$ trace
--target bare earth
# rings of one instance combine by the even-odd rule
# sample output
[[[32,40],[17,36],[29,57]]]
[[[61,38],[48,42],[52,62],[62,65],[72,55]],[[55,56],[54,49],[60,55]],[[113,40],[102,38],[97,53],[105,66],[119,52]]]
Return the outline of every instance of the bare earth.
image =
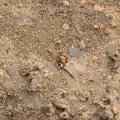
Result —
[[[120,60],[120,0],[45,0],[1,0],[0,3],[0,120],[120,120],[120,66],[119,68]],[[68,62],[63,70],[59,70],[56,65],[56,58],[60,53],[65,54],[68,58]],[[68,50],[72,45],[79,47],[81,54],[80,58],[73,58],[69,56]]]

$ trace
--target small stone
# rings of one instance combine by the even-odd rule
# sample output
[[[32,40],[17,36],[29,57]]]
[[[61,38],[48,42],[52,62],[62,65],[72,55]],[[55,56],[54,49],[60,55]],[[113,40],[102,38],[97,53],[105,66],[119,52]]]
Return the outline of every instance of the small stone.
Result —
[[[117,54],[118,49],[118,45],[117,42],[109,42],[107,46],[107,53],[110,58],[114,56],[116,54]]]
[[[59,97],[57,98],[56,99],[53,104],[54,104],[55,107],[61,109],[68,110],[69,108],[68,101],[65,99],[60,97],[59,99]]]
[[[4,17],[0,15],[0,19]]]
[[[108,75],[108,80],[111,80],[112,78],[112,76],[110,75]]]
[[[58,46],[61,42],[61,40],[57,40],[56,43]]]
[[[105,111],[105,116],[109,118],[111,120],[113,119],[113,112],[112,114],[111,109],[110,111],[109,109]]]
[[[94,11],[99,12],[103,12],[105,10],[104,6],[97,5],[96,4],[93,8]]]
[[[14,108],[15,113],[16,112],[18,112],[20,111],[16,108]]]
[[[82,0],[81,3],[81,4],[85,4],[86,2],[86,0]]]
[[[70,3],[66,0],[64,1],[63,2],[64,6],[66,6],[66,7],[70,6]]]
[[[12,105],[8,105],[6,109],[7,111],[11,111],[13,109]]]
[[[109,28],[106,28],[105,31],[106,34],[109,34],[113,32],[113,30]]]
[[[64,112],[60,114],[60,119],[63,120],[68,120],[70,116],[69,115],[67,112]]]
[[[40,69],[41,70],[44,66],[42,63],[38,63],[37,65],[39,70]]]
[[[93,26],[95,27],[93,28],[97,29],[101,29],[105,28],[104,24],[100,23],[97,24]]]
[[[10,112],[9,110],[8,115],[11,116],[12,114],[11,110]]]
[[[114,18],[111,22],[112,27],[116,27],[117,25],[117,23],[115,19]]]
[[[94,27],[95,29],[99,29],[99,26],[98,25],[94,25]]]
[[[69,106],[65,104],[61,103],[57,103],[56,101],[55,105],[57,108],[64,109],[69,109]]]
[[[62,25],[62,29],[66,31],[69,30],[70,26],[69,28],[69,24],[65,23]]]
[[[116,115],[118,112],[117,108],[114,106],[112,109],[113,113]]]
[[[104,29],[105,27],[105,25],[101,23],[98,24],[100,29]]]
[[[52,53],[52,49],[48,49],[48,52],[51,53]]]
[[[19,7],[23,7],[24,6],[21,2],[19,5]]]

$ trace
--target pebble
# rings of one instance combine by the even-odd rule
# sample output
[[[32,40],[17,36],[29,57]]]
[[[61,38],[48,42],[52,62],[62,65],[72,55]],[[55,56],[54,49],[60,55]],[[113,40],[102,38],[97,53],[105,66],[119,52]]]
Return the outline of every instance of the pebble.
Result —
[[[108,109],[108,110],[105,111],[105,116],[109,118],[111,120],[113,119],[113,115],[112,111]]]
[[[118,48],[118,44],[115,42],[109,42],[107,46],[107,53],[109,57],[113,57],[116,53],[117,55]]]
[[[0,15],[0,18],[2,18],[4,17]]]
[[[52,53],[52,49],[49,48],[47,51],[50,53]]]
[[[112,27],[116,27],[117,26],[117,22],[114,18],[110,23],[111,23]]]
[[[39,64],[37,65],[39,70],[40,70],[45,66],[41,63],[37,63]]]
[[[70,3],[66,0],[64,1],[63,2],[64,6],[66,6],[66,7],[70,6]]]
[[[69,24],[65,23],[62,25],[62,29],[66,31],[69,30],[70,26],[69,28]]]
[[[57,108],[64,109],[69,109],[69,106],[65,104],[59,103],[56,102],[55,105]]]
[[[60,119],[63,120],[68,120],[70,116],[69,115],[67,112],[64,112],[60,114]]]
[[[11,111],[13,109],[12,105],[8,105],[6,109],[7,111]]]
[[[62,44],[61,43],[61,40],[57,40],[56,43],[58,45]]]
[[[116,115],[118,112],[117,108],[114,106],[112,109],[113,113]]]
[[[9,110],[8,115],[11,116],[12,114],[11,110],[10,112]]]
[[[86,2],[86,0],[82,0],[81,3],[81,4],[85,4]]]
[[[112,78],[112,76],[110,75],[108,75],[108,80],[111,80]]]
[[[105,28],[104,24],[100,23],[99,24],[99,28],[101,29]]]
[[[95,29],[99,29],[99,26],[98,25],[94,25],[94,27]]]
[[[105,10],[104,6],[97,5],[96,4],[93,8],[94,11],[99,12],[103,12]]]
[[[105,31],[106,34],[109,34],[113,32],[113,30],[109,28],[106,28]]]
[[[93,28],[97,29],[101,29],[105,28],[104,24],[100,23],[97,24],[93,26],[95,27]]]

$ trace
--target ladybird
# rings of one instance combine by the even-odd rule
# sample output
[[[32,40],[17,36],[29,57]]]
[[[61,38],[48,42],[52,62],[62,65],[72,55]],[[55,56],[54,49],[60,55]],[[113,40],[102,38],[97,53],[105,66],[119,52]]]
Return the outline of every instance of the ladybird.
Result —
[[[66,65],[67,61],[67,57],[62,55],[58,56],[56,60],[57,64],[58,67],[61,68]]]

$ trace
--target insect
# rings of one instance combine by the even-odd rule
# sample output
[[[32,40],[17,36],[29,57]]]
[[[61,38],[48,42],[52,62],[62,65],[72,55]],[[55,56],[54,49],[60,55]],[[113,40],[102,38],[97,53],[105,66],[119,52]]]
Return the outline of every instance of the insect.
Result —
[[[57,64],[57,67],[60,68],[64,67],[66,65],[68,58],[66,56],[62,55],[61,55],[59,56],[58,56],[56,60]]]

